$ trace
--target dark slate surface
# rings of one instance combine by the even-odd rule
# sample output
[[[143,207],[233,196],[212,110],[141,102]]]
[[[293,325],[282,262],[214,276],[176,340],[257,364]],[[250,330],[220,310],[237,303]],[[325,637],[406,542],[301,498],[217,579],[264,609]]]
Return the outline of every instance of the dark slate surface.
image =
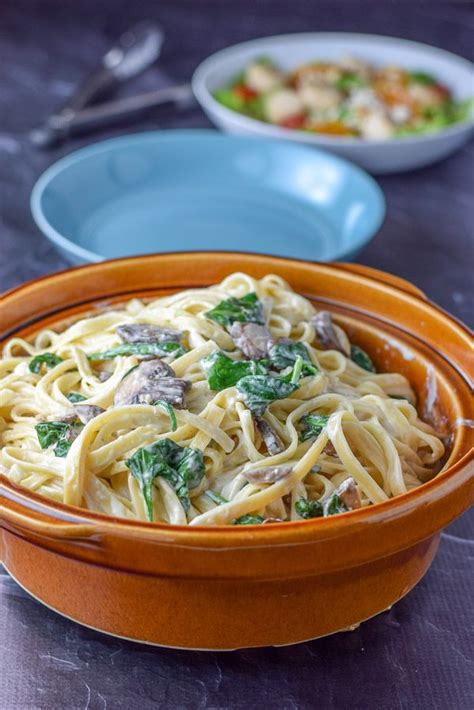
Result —
[[[159,650],[109,638],[70,623],[34,602],[5,574],[0,571],[0,709],[61,708],[100,710],[107,708],[246,708],[250,707],[305,708],[358,708],[463,710],[474,706],[473,609],[474,516],[464,515],[443,534],[440,551],[432,567],[420,585],[390,611],[366,623],[356,631],[289,648],[252,650],[221,654]],[[222,0],[112,1],[3,0],[0,6],[0,281],[2,289],[67,266],[32,224],[28,206],[29,193],[36,178],[53,160],[93,139],[77,139],[48,154],[30,148],[24,134],[57,105],[120,31],[141,18],[154,17],[164,24],[168,37],[160,67],[177,80],[187,80],[197,62],[213,51],[234,42],[265,34],[309,30],[341,30],[384,33],[424,41],[471,58],[473,13],[471,3],[395,2],[340,2]],[[419,172],[380,179],[388,201],[388,215],[381,232],[358,260],[408,278],[449,311],[472,324],[473,211],[472,206],[473,144],[448,160]],[[157,127],[196,127],[209,125],[197,108],[181,114],[158,112],[144,121],[95,135],[93,140],[122,132]],[[128,91],[151,89],[159,79],[156,69],[137,80]]]

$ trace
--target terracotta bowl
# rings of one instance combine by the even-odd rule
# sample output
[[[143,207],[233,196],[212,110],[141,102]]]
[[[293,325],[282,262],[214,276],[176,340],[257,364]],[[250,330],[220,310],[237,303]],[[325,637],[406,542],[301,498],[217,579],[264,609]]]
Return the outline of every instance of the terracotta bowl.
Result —
[[[150,297],[217,282],[229,273],[240,269],[258,277],[273,271],[316,304],[331,309],[354,342],[369,350],[380,370],[400,371],[410,379],[423,407],[428,373],[435,374],[438,402],[453,436],[446,467],[433,480],[408,493],[378,505],[338,516],[277,525],[210,528],[172,526],[126,521],[54,503],[18,488],[0,475],[0,557],[9,573],[38,600],[76,621],[111,634],[160,645],[200,649],[218,649],[289,644],[336,632],[377,614],[405,595],[426,574],[438,547],[441,530],[472,504],[474,497],[472,427],[474,416],[468,369],[471,341],[468,329],[428,301],[420,291],[401,279],[363,267],[344,264],[317,264],[246,254],[214,253],[180,253],[124,259],[86,266],[30,282],[4,295],[1,321],[7,338],[14,333],[29,338],[37,329],[83,315],[99,304],[106,305],[136,296]]]

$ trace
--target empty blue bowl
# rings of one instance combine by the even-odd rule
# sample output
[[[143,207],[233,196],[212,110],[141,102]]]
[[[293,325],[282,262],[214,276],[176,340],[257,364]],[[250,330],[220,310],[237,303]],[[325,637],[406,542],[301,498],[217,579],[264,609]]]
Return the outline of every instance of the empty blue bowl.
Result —
[[[199,250],[248,251],[318,261],[351,259],[367,243],[380,227],[385,211],[384,195],[372,178],[351,163],[320,150],[277,140],[222,135],[211,130],[172,130],[128,135],[98,143],[73,153],[55,163],[39,178],[32,192],[31,207],[36,224],[70,262],[79,263],[146,253]]]

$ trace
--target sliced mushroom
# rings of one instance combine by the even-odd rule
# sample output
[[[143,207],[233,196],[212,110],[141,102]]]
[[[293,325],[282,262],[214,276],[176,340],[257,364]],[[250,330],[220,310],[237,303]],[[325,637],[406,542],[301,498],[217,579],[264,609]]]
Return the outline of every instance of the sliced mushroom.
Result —
[[[353,477],[349,477],[340,484],[336,490],[337,494],[349,511],[361,507],[361,500],[355,481]]]
[[[340,352],[348,358],[350,355],[350,349],[338,333],[333,323],[331,314],[327,311],[319,311],[316,315],[311,318],[311,323],[315,329],[316,334],[320,344],[325,350],[332,349]]]
[[[269,331],[266,326],[253,323],[245,323],[235,322],[232,326],[229,332],[237,348],[249,359],[260,359],[265,358],[273,341]]]
[[[37,421],[42,422],[59,422],[67,424],[70,424],[76,420],[77,420],[77,415],[69,410],[65,410],[61,416],[55,415],[50,415],[46,417],[37,417]]]
[[[285,447],[278,435],[270,424],[263,418],[259,416],[254,416],[254,422],[262,438],[266,448],[271,457],[282,452]]]
[[[428,369],[427,377],[425,383],[425,400],[422,413],[424,421],[430,424],[439,436],[443,438],[447,437],[449,433],[447,418],[442,412],[440,406],[437,381],[434,369],[430,366]]]
[[[73,408],[75,413],[80,421],[85,425],[94,418],[106,410],[96,405],[79,404],[75,404]]]
[[[329,456],[333,457],[337,457],[338,455],[336,450],[332,442],[328,441],[325,446],[322,452]]]
[[[138,323],[136,324],[125,324],[117,327],[116,332],[124,342],[131,343],[159,343],[174,342],[179,343],[183,334],[180,331],[173,329],[145,323]]]
[[[98,378],[100,382],[104,382],[108,380],[112,375],[112,373],[106,370],[102,370],[98,372],[97,377]]]
[[[290,474],[292,470],[292,467],[287,465],[280,465],[282,466],[264,467],[249,471],[242,472],[243,477],[249,482],[253,484],[272,484],[284,478]]]
[[[171,367],[158,358],[152,360],[144,361],[125,376],[116,391],[114,399],[114,405],[121,406],[135,404],[152,404],[158,400],[163,400],[178,408],[184,407],[184,395],[192,387],[189,381],[176,378]]]

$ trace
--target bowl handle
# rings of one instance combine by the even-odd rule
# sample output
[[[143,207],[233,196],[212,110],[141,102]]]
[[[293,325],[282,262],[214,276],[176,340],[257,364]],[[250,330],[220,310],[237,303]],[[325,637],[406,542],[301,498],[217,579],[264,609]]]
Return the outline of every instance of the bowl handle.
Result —
[[[338,262],[338,266],[347,271],[370,278],[375,279],[388,285],[402,290],[412,295],[424,300],[428,300],[426,294],[417,287],[408,281],[402,278],[374,268],[363,265],[344,262]]]
[[[59,521],[51,522],[42,518],[30,516],[11,508],[3,507],[0,516],[0,527],[5,527],[19,533],[32,533],[41,537],[45,537],[49,539],[55,539],[82,540],[93,536],[97,536],[98,530],[96,526],[84,523],[60,522]]]

